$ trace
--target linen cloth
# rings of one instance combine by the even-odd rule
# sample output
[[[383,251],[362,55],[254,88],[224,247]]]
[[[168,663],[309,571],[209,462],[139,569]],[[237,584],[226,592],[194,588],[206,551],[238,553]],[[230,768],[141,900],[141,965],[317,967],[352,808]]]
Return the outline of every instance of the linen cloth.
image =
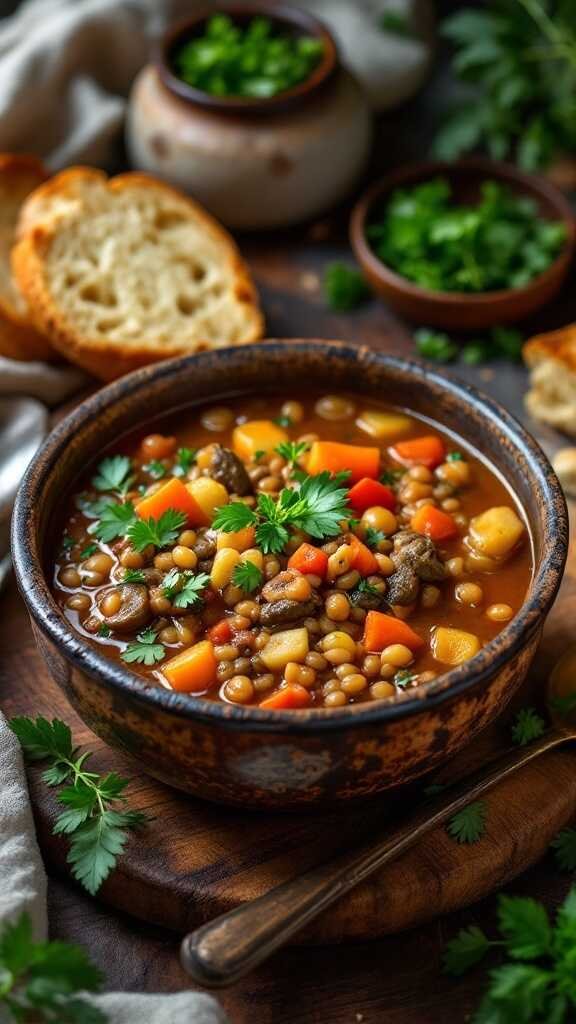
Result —
[[[6,921],[15,920],[24,910],[31,916],[36,941],[46,939],[48,930],[46,907],[46,877],[36,839],[22,756],[18,741],[0,711],[0,933]],[[98,1006],[112,1024],[227,1024],[227,1017],[211,996],[196,992],[183,992],[171,995],[150,995],[115,993],[85,996],[86,1000]],[[8,1024],[10,1018],[0,1005],[0,1024]]]

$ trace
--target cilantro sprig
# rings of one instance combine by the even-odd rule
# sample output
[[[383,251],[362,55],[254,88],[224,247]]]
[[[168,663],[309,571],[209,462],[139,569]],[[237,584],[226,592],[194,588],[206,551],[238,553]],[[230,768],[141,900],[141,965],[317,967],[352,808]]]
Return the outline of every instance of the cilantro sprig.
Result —
[[[163,645],[156,642],[156,632],[149,628],[137,635],[136,640],[129,643],[121,655],[122,660],[130,664],[134,663],[138,664],[142,664],[150,667],[164,659],[165,655],[165,650]]]
[[[174,476],[179,477],[186,476],[196,460],[198,449],[185,447],[180,447],[176,453],[176,461],[173,467],[172,472]]]
[[[11,719],[10,726],[20,742],[26,759],[33,762],[45,760],[51,762],[41,777],[48,786],[67,785],[58,793],[57,800],[66,808],[56,820],[53,832],[69,837],[70,845],[67,859],[72,868],[72,874],[88,892],[94,895],[115,866],[126,845],[129,831],[141,827],[147,818],[142,812],[126,809],[125,789],[130,781],[113,772],[103,776],[87,770],[86,765],[91,755],[73,746],[70,728],[57,718],[51,722],[39,716],[36,720],[23,716]]]
[[[156,481],[164,478],[167,473],[167,467],[159,460],[151,460],[151,461],[142,466],[142,470]]]
[[[479,800],[471,803],[455,814],[447,825],[448,834],[460,844],[470,844],[478,841],[485,833],[486,804]]]
[[[134,478],[131,459],[127,456],[116,455],[104,459],[98,466],[96,475],[91,482],[97,491],[116,493],[122,496],[129,490]]]
[[[179,570],[174,568],[165,576],[161,586],[164,596],[168,598],[175,607],[183,609],[190,607],[200,607],[203,602],[203,593],[210,584],[210,576],[205,573],[195,573],[191,570]]]
[[[150,545],[160,549],[169,545],[175,541],[179,532],[186,521],[186,514],[173,508],[169,508],[157,519],[151,517],[147,519],[134,519],[128,526],[126,534],[136,551],[140,552]]]
[[[563,1024],[574,1019],[576,1006],[576,974],[574,967],[576,936],[576,888],[572,888],[552,924],[544,906],[532,898],[500,896],[498,903],[499,938],[492,940],[477,926],[464,929],[446,945],[443,959],[444,971],[457,977],[481,961],[490,950],[503,949],[508,959],[490,972],[488,988],[473,1020],[478,1024]]]
[[[371,584],[366,578],[360,580],[357,586],[350,594],[350,600],[355,606],[364,597],[374,597],[381,598],[383,596],[378,588]]]
[[[15,1022],[57,1022],[61,1024],[105,1024],[107,1017],[78,994],[85,991],[98,992],[103,980],[100,972],[90,961],[82,947],[58,941],[35,941],[30,916],[24,912],[15,921],[6,923],[0,935],[0,1007],[6,1007]]]
[[[232,583],[247,593],[250,593],[256,590],[261,586],[263,579],[263,574],[261,569],[252,562],[246,560],[240,562],[235,566],[232,577]]]
[[[107,543],[120,537],[126,536],[130,527],[136,522],[136,515],[134,507],[131,502],[121,504],[112,502],[100,507],[97,511],[99,518],[89,526],[88,532],[93,534],[100,540]]]
[[[294,467],[302,456],[309,450],[310,446],[307,442],[298,442],[289,441],[281,442],[274,450],[283,458],[284,458],[290,467]]]
[[[307,476],[298,488],[282,490],[276,500],[264,493],[259,495],[255,510],[240,502],[233,502],[218,509],[212,524],[214,529],[232,533],[251,525],[256,527],[256,541],[265,553],[278,553],[283,550],[289,538],[289,527],[298,528],[318,539],[336,535],[340,532],[342,520],[349,518],[352,513],[347,504],[347,488],[342,485],[348,474],[337,474],[333,477],[327,471],[314,476]]]
[[[382,531],[368,526],[365,531],[363,539],[365,544],[371,549],[376,549],[380,543],[386,539],[386,534]]]
[[[524,707],[518,712],[512,725],[511,732],[513,741],[519,746],[523,746],[540,737],[544,732],[546,728],[546,722],[536,711],[533,707]]]

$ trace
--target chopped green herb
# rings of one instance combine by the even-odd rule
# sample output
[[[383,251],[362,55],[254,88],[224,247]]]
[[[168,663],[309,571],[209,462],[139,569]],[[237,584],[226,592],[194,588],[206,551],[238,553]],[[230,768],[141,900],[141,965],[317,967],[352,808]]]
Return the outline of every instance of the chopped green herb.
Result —
[[[197,574],[190,570],[179,570],[175,568],[166,575],[162,583],[162,589],[164,596],[168,598],[176,608],[200,607],[203,600],[203,591],[210,585],[210,576],[202,572]]]
[[[447,829],[449,835],[461,844],[468,844],[476,842],[483,836],[485,829],[486,804],[482,801],[474,801],[455,814],[448,824]]]
[[[217,13],[206,20],[203,32],[190,39],[178,48],[173,59],[174,69],[179,77],[194,88],[216,96],[234,96],[252,98],[269,98],[292,88],[309,78],[322,57],[323,45],[320,39],[306,34],[294,35],[280,31],[270,19],[260,15],[252,18],[245,24],[241,24],[225,13]]]
[[[401,669],[393,676],[393,681],[397,688],[403,690],[418,678],[416,673],[411,672],[406,669]]]
[[[61,544],[61,549],[66,552],[70,550],[75,546],[76,542],[73,537],[66,534],[62,537]]]
[[[562,715],[568,714],[576,709],[576,692],[563,697],[552,697],[549,702],[551,708]]]
[[[337,312],[349,312],[361,305],[369,296],[369,289],[360,271],[341,262],[331,262],[325,269],[323,285],[327,301],[331,309]]]
[[[551,843],[557,863],[562,870],[569,871],[576,871],[576,828],[566,828],[559,833]]]
[[[546,728],[546,723],[542,717],[531,707],[521,708],[513,723],[511,731],[514,742],[518,745],[522,746],[541,736]]]
[[[291,418],[288,416],[281,414],[274,418],[274,423],[284,428],[290,428],[293,424]]]
[[[383,596],[378,588],[374,586],[366,579],[361,579],[356,588],[349,593],[350,600],[354,605],[358,604],[361,599],[368,596],[381,598]]]
[[[155,480],[159,480],[165,477],[167,473],[167,468],[160,460],[151,460],[150,462],[142,466],[142,470]]]
[[[156,632],[149,628],[138,635],[135,641],[129,643],[121,655],[122,660],[128,663],[136,663],[151,666],[163,660],[165,656],[165,650],[163,645],[156,642]]]
[[[435,362],[446,363],[451,362],[458,357],[460,350],[459,346],[444,332],[436,331],[424,327],[416,330],[413,335],[418,353],[422,356]]]
[[[481,961],[493,945],[482,930],[476,926],[471,926],[460,931],[456,937],[447,943],[443,957],[443,966],[445,972],[457,977],[465,973],[468,969]]]
[[[384,470],[380,476],[380,481],[390,487],[394,487],[405,474],[405,469],[397,469],[389,468]]]
[[[267,453],[266,450],[256,450],[253,456],[253,461],[258,464]]]
[[[43,718],[16,717],[9,724],[22,746],[26,759],[32,761],[47,760],[51,762],[42,777],[47,786],[55,786],[67,782],[68,786],[58,793],[58,799],[66,808],[55,822],[54,833],[66,835],[70,840],[68,859],[74,876],[93,896],[115,866],[118,856],[123,852],[128,836],[128,831],[142,825],[147,818],[140,812],[123,809],[126,799],[124,792],[129,780],[112,773],[104,776],[86,770],[86,762],[91,755],[73,747],[70,729],[65,723],[57,719],[50,722]],[[47,1018],[54,1021],[63,1019],[59,1015]],[[79,1021],[90,1020],[86,1017],[77,1017]],[[122,809],[115,809],[119,801]]]
[[[463,455],[458,451],[452,451],[447,454],[446,459],[447,462],[453,462],[464,461]]]
[[[98,545],[94,543],[88,545],[81,551],[80,555],[80,559],[86,559],[88,558],[100,550]]]
[[[179,532],[186,521],[186,514],[173,508],[169,508],[156,520],[153,516],[146,520],[134,519],[129,526],[126,533],[136,551],[142,551],[150,545],[160,548],[167,546],[175,541]]]
[[[259,494],[256,509],[252,509],[240,502],[234,502],[217,509],[212,525],[214,529],[226,532],[235,532],[249,525],[256,525],[256,541],[265,553],[278,553],[283,550],[289,538],[289,527],[301,529],[313,537],[321,539],[330,536],[335,536],[341,531],[341,521],[349,518],[351,512],[347,504],[348,489],[342,485],[349,474],[340,473],[333,476],[326,472],[313,476],[307,476],[298,489],[283,489],[276,500],[266,493]]]
[[[142,584],[146,584],[146,575],[142,570],[129,568],[124,571],[122,579],[122,583]]]
[[[107,638],[111,635],[111,630],[109,626],[105,623],[101,623],[98,629],[97,635],[102,638]]]
[[[517,362],[521,361],[522,356],[523,336],[521,332],[514,328],[502,326],[496,326],[491,329],[491,341],[494,349],[498,356]]]
[[[383,13],[379,23],[382,30],[386,33],[406,39],[412,39],[417,38],[409,21],[400,11],[388,10]]]
[[[247,560],[240,562],[235,566],[232,577],[232,583],[247,593],[250,593],[260,588],[263,580],[263,573],[255,564]]]
[[[98,466],[97,474],[91,481],[97,491],[117,493],[122,496],[128,491],[134,479],[130,457],[117,455],[104,459]]]
[[[90,526],[88,532],[93,533],[103,542],[108,543],[116,538],[126,536],[136,521],[136,514],[132,503],[128,502],[122,504],[108,503],[101,511],[99,520]]]
[[[472,366],[481,364],[489,361],[494,357],[494,353],[488,341],[474,341],[463,346],[461,352],[461,359],[464,364]]]
[[[305,442],[295,442],[289,441],[280,443],[275,449],[278,454],[287,461],[290,466],[294,466],[298,461],[309,449],[310,445]]]
[[[180,447],[176,453],[176,461],[172,470],[173,476],[180,477],[186,476],[196,460],[198,449],[185,447]]]

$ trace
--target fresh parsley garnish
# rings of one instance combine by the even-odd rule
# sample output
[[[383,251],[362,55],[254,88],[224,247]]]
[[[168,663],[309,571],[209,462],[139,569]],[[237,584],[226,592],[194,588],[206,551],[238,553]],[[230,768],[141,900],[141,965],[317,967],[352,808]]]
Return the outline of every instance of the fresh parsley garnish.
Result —
[[[142,466],[142,470],[155,480],[159,480],[165,477],[167,472],[166,466],[160,460],[153,460]]]
[[[122,660],[128,663],[136,663],[151,666],[163,660],[165,653],[164,647],[161,643],[156,643],[156,632],[150,628],[137,635],[136,640],[128,644],[126,648],[121,655]]]
[[[379,23],[382,30],[387,33],[405,39],[412,39],[416,38],[413,30],[408,20],[400,11],[388,10],[383,13]]]
[[[266,450],[256,450],[253,455],[253,460],[255,463],[259,463],[263,457],[267,454]]]
[[[172,470],[173,476],[180,477],[186,476],[196,460],[198,449],[185,447],[180,447],[176,453],[176,461]]]
[[[190,570],[179,570],[175,568],[166,575],[161,585],[164,596],[168,598],[175,607],[180,608],[194,607],[202,604],[202,593],[210,585],[210,576],[202,572],[197,574]]]
[[[551,843],[551,846],[554,851],[556,862],[561,869],[567,871],[576,871],[576,828],[566,828],[559,833]]]
[[[107,543],[117,538],[127,536],[130,527],[137,521],[134,506],[129,501],[123,504],[107,503],[100,511],[100,519],[89,527],[89,532],[94,534],[100,540]]]
[[[417,674],[412,672],[407,669],[401,669],[393,676],[393,681],[397,688],[402,690],[405,689],[413,682],[417,679]]]
[[[383,471],[380,476],[380,482],[391,487],[395,486],[404,475],[406,471],[403,469],[398,469],[388,468]]]
[[[122,496],[128,491],[134,479],[130,457],[118,455],[104,459],[98,466],[96,475],[92,480],[92,484],[98,491],[117,493]]]
[[[100,624],[97,633],[97,635],[102,638],[108,638],[111,633],[111,628],[104,622]]]
[[[289,441],[280,443],[274,450],[285,460],[292,468],[298,461],[309,449],[310,445],[305,442],[295,442]]]
[[[436,362],[445,363],[451,362],[457,358],[461,348],[446,333],[423,327],[414,331],[413,335],[418,353],[425,358]]]
[[[278,425],[284,428],[288,428],[292,426],[292,421],[290,417],[286,415],[281,414],[275,417],[273,422]]]
[[[476,842],[483,836],[485,829],[486,806],[483,801],[474,801],[455,814],[447,825],[448,834],[460,844],[468,844]]]
[[[255,564],[247,560],[240,562],[235,566],[232,577],[232,583],[247,593],[250,593],[256,590],[261,586],[263,579],[263,573]]]
[[[369,548],[373,549],[377,548],[380,543],[386,539],[385,533],[372,527],[367,527],[364,534],[364,542]]]
[[[531,707],[521,708],[516,716],[511,729],[512,739],[517,745],[522,746],[540,737],[546,729],[546,723],[542,717]]]
[[[186,521],[186,514],[173,508],[168,508],[157,520],[153,517],[146,519],[134,519],[128,527],[126,533],[134,548],[140,552],[150,545],[160,548],[167,546],[175,541],[179,532]]]
[[[80,553],[80,559],[87,559],[100,550],[98,544],[93,543],[86,546]]]
[[[347,504],[347,488],[342,485],[348,474],[337,474],[333,477],[327,471],[314,476],[307,476],[298,489],[283,489],[276,500],[264,493],[259,495],[256,508],[252,509],[240,502],[233,502],[218,509],[212,524],[214,529],[232,533],[251,525],[256,526],[256,541],[265,553],[280,553],[289,539],[289,527],[301,529],[311,536],[319,539],[337,535],[341,529],[341,522],[350,516],[351,511]]]
[[[458,451],[450,451],[446,456],[446,462],[453,462],[464,461],[463,455]]]
[[[443,958],[446,973],[458,976],[482,960],[491,949],[503,948],[508,958],[506,962],[490,971],[488,988],[473,1020],[478,1024],[563,1024],[573,1020],[576,1006],[576,986],[574,964],[576,928],[576,888],[572,888],[557,914],[555,922],[551,924],[546,910],[541,903],[531,898],[500,896],[498,909],[499,939],[490,940],[482,930],[474,926],[464,929],[447,944]]]
[[[76,542],[74,538],[66,534],[61,538],[61,549],[65,552],[71,550],[75,546]]]
[[[126,568],[122,577],[122,583],[145,584],[146,582],[146,575],[142,570],[138,569]]]
[[[357,586],[350,594],[350,599],[353,604],[358,604],[362,597],[369,596],[380,598],[382,596],[380,591],[366,579],[361,579]]]
[[[552,697],[549,702],[550,707],[562,715],[568,714],[576,709],[576,692],[562,697]]]
[[[330,308],[337,312],[349,312],[361,305],[369,297],[369,289],[360,271],[341,262],[335,262],[329,263],[325,270],[323,285],[327,301]]]
[[[69,783],[58,794],[57,800],[66,807],[54,824],[54,834],[65,834],[70,840],[70,848],[67,859],[72,866],[73,875],[93,896],[115,866],[118,856],[123,852],[128,836],[128,831],[144,824],[146,817],[140,812],[125,809],[126,797],[124,793],[129,781],[113,772],[104,776],[85,770],[90,752],[80,753],[80,748],[74,748],[69,727],[57,718],[51,722],[43,718],[15,717],[9,723],[19,742],[28,761],[50,760],[50,764],[41,777],[49,787]]]
[[[101,1011],[84,1000],[78,993],[87,991],[96,992],[101,988],[102,978],[99,970],[91,964],[85,951],[78,946],[58,941],[34,941],[31,917],[23,912],[15,921],[7,922],[0,933],[0,1007],[6,1007],[14,1021],[60,1022],[64,1024],[105,1024],[107,1018]]]

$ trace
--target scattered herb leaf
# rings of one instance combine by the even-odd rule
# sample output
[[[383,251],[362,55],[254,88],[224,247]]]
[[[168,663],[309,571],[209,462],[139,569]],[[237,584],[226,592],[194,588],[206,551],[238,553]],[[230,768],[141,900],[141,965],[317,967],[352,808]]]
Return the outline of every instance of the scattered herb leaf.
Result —
[[[273,422],[278,425],[284,428],[289,428],[293,425],[292,421],[290,417],[286,415],[281,414],[275,417]]]
[[[232,577],[232,583],[247,593],[250,593],[256,590],[261,586],[263,579],[263,573],[255,564],[247,560],[240,562],[235,566]]]
[[[184,570],[172,569],[165,577],[162,584],[162,592],[172,603],[175,607],[183,609],[190,607],[199,607],[203,600],[203,591],[210,585],[210,576],[202,572],[197,574],[190,570]]]
[[[483,836],[485,829],[486,806],[483,801],[474,801],[455,814],[450,821],[447,827],[448,834],[460,844],[468,844],[476,842]]]
[[[132,544],[137,551],[143,551],[149,544],[159,548],[167,546],[175,541],[180,530],[186,521],[186,514],[173,508],[168,508],[157,520],[152,516],[146,520],[134,519],[129,526],[126,533]]]
[[[557,863],[562,870],[571,871],[576,871],[576,828],[566,828],[559,833],[551,843]]]
[[[99,625],[98,632],[98,636],[104,638],[108,638],[111,633],[111,628],[104,622]]]
[[[289,441],[280,443],[274,450],[284,459],[292,468],[298,461],[310,448],[309,444],[305,442],[295,442]]]
[[[366,578],[360,580],[356,588],[349,595],[352,604],[357,605],[362,598],[367,596],[380,598],[383,597],[379,589],[371,584]]]
[[[540,737],[544,732],[546,728],[546,721],[531,707],[521,708],[516,716],[511,729],[512,739],[518,746],[523,746]]]
[[[155,480],[159,480],[165,477],[167,473],[167,468],[160,460],[153,460],[142,466],[143,471],[153,478]]]
[[[95,543],[91,543],[82,550],[80,554],[80,559],[83,560],[88,558],[100,550],[98,545]]]
[[[122,496],[128,491],[134,479],[131,460],[126,456],[117,455],[105,459],[99,464],[96,475],[92,480],[92,485],[99,491],[116,493]]]
[[[445,972],[454,976],[459,976],[466,972],[469,968],[480,962],[485,956],[493,945],[482,930],[476,926],[470,926],[461,930],[456,937],[449,941],[445,948],[443,958],[443,966]]]
[[[136,640],[128,644],[126,648],[121,655],[122,660],[128,663],[136,663],[151,666],[163,660],[165,653],[164,647],[161,643],[156,643],[156,632],[150,628],[137,635]]]
[[[186,476],[196,460],[198,449],[185,447],[180,447],[176,453],[176,461],[173,467],[172,472],[174,476],[179,477]]]
[[[413,335],[418,353],[425,358],[429,359],[436,362],[445,363],[451,362],[458,357],[460,351],[459,347],[446,333],[423,327],[416,330]]]
[[[393,676],[393,681],[397,688],[403,690],[417,678],[417,674],[405,669],[401,669]]]
[[[126,536],[131,526],[135,523],[136,516],[133,504],[129,502],[123,504],[109,503],[100,510],[100,518],[90,526],[88,532],[93,533],[103,542],[108,543],[116,538]]]
[[[129,568],[124,570],[124,573],[122,579],[122,583],[142,584],[146,584],[146,575],[142,570]]]
[[[405,39],[412,39],[416,38],[414,31],[408,20],[400,11],[388,10],[383,13],[379,23],[382,30],[387,33]]]
[[[361,305],[369,296],[369,289],[360,271],[341,262],[332,262],[325,268],[323,284],[325,295],[330,308],[337,312],[349,312]]]

